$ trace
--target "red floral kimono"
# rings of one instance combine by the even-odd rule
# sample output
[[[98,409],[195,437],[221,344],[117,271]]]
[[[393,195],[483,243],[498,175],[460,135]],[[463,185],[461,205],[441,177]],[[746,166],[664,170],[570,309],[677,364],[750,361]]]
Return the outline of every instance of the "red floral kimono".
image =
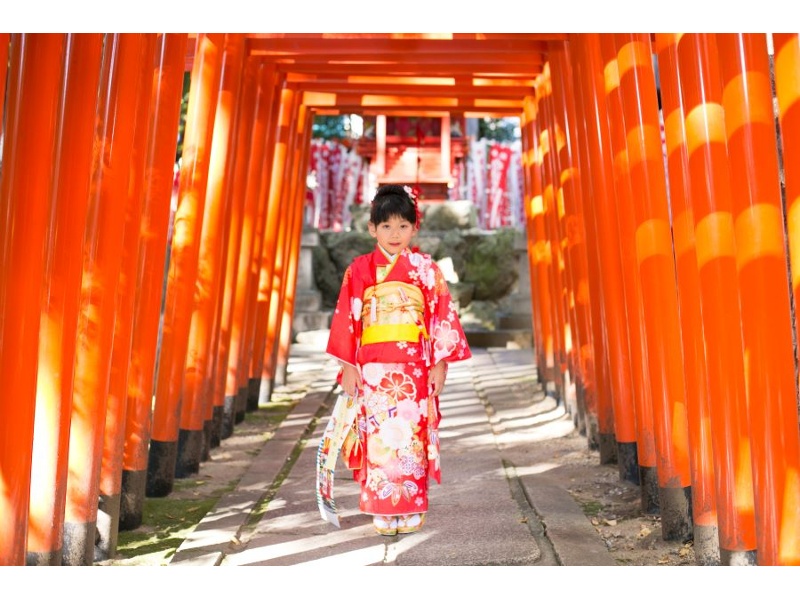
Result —
[[[342,450],[342,458],[354,472],[354,479],[361,484],[360,511],[374,515],[396,515],[426,512],[428,507],[428,476],[440,482],[438,426],[441,418],[437,397],[431,397],[428,382],[429,369],[441,360],[451,362],[470,358],[471,354],[442,272],[428,255],[406,249],[392,261],[377,247],[372,253],[357,257],[345,273],[337,305],[332,320],[327,353],[360,369],[363,385],[355,431]]]

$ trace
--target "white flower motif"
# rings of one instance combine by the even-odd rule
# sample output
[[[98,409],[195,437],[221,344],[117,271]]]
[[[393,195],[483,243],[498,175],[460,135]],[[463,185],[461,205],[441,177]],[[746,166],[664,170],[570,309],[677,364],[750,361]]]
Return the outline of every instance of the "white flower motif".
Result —
[[[433,336],[434,340],[435,356],[447,356],[453,352],[460,340],[459,332],[454,330],[449,321],[445,321],[436,325]]]
[[[398,402],[397,407],[397,416],[409,423],[416,423],[422,415],[420,404],[412,400],[405,399]]]
[[[383,422],[380,427],[380,436],[385,446],[395,451],[407,446],[410,442],[413,434],[411,425],[403,419],[396,417],[390,417]]]
[[[353,318],[357,321],[361,319],[363,304],[361,298],[354,298],[352,301],[352,305],[351,309]]]
[[[425,272],[425,278],[423,282],[425,286],[432,289],[435,285],[435,273],[433,269],[427,269]]]
[[[409,261],[414,267],[418,267],[421,263],[422,257],[420,254],[416,253],[409,253]]]
[[[380,382],[384,373],[384,369],[382,365],[377,363],[367,363],[362,368],[362,377],[366,383],[372,386],[377,386]]]

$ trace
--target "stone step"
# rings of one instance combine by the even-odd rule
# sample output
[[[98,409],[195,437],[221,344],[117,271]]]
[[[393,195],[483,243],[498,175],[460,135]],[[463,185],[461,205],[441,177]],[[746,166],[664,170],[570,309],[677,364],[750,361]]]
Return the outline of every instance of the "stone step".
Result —
[[[322,296],[320,292],[303,290],[302,292],[299,289],[295,297],[295,312],[315,312],[320,311],[322,304]]]
[[[533,347],[533,337],[530,329],[502,329],[491,331],[464,331],[470,346],[478,348],[499,347],[513,349]]]
[[[517,313],[513,314],[503,315],[498,318],[498,327],[501,329],[526,329],[530,330],[532,327],[532,318],[530,314]]]
[[[296,335],[302,332],[314,330],[327,329],[330,325],[332,311],[317,311],[313,312],[296,312],[293,317],[292,328]]]
[[[508,298],[504,303],[504,308],[512,314],[517,315],[530,314],[532,310],[532,305],[530,296],[520,295],[515,295]]]
[[[298,332],[296,336],[296,343],[305,346],[321,349],[325,349],[331,331],[327,328],[320,328]]]

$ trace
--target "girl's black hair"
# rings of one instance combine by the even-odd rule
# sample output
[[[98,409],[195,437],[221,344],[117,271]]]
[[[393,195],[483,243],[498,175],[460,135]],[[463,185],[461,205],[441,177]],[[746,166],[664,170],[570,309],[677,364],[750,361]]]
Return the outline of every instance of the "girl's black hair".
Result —
[[[379,187],[371,204],[370,217],[370,222],[376,225],[387,221],[392,217],[397,216],[405,219],[414,225],[417,225],[417,211],[415,203],[411,197],[401,185],[390,184],[386,184]]]

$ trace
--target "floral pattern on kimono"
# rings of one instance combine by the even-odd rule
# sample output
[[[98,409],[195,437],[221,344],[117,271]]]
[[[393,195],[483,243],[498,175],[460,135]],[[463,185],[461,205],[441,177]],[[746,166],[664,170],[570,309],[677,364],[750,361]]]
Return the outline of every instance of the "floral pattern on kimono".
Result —
[[[438,398],[431,395],[428,383],[430,368],[440,360],[451,362],[470,358],[471,354],[443,274],[430,255],[404,250],[392,262],[376,247],[375,252],[357,257],[346,271],[332,321],[327,353],[360,369],[363,384],[356,430],[358,441],[343,452],[343,460],[353,471],[354,479],[361,483],[360,508],[364,513],[390,515],[427,511],[427,477],[441,482],[438,429],[441,418]],[[409,284],[421,292],[419,335],[415,340],[384,340],[362,344],[364,314],[370,315],[364,298],[377,296],[377,284],[392,287],[391,282],[398,282],[398,290]],[[387,322],[399,322],[398,315],[385,313],[395,310],[390,302],[382,308]]]

